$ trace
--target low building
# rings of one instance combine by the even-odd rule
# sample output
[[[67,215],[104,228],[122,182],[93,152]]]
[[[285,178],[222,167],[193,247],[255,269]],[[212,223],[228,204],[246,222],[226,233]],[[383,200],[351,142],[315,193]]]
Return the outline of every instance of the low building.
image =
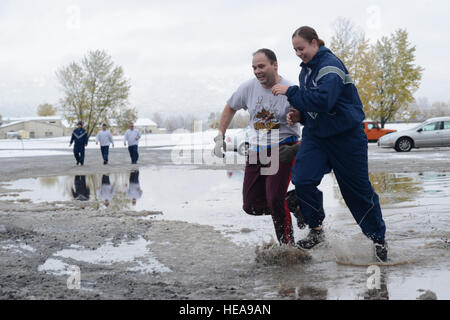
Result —
[[[0,139],[9,139],[18,138],[19,134],[24,139],[59,137],[71,135],[75,126],[70,126],[66,120],[61,116],[49,116],[47,117],[35,117],[11,118],[3,119],[3,125],[0,126]],[[135,127],[145,134],[166,133],[167,131],[163,128],[158,128],[156,123],[148,118],[139,118],[135,123]],[[121,130],[117,126],[115,119],[110,119],[110,130],[114,135],[119,134]]]
[[[135,128],[139,130],[142,134],[149,133],[147,134],[156,133],[158,132],[157,124],[150,119],[148,118],[138,118],[134,124]]]
[[[73,129],[68,128],[62,117],[58,116],[51,116],[49,117],[38,117],[16,118],[3,119],[3,125],[0,126],[0,139],[17,138],[20,131],[20,136],[25,139],[28,138],[39,138],[60,137],[70,135]]]

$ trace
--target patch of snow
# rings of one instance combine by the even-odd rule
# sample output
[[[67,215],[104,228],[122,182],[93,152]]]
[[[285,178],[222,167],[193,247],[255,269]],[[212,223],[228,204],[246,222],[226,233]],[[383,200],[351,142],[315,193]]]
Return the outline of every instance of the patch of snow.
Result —
[[[123,243],[117,246],[109,241],[105,244],[95,250],[85,249],[65,249],[55,253],[54,256],[59,257],[68,258],[93,264],[108,265],[115,263],[121,263],[134,262],[138,265],[129,269],[129,270],[142,272],[144,273],[163,272],[170,272],[171,270],[163,265],[155,259],[147,248],[150,243],[141,237],[137,240]]]
[[[4,249],[13,250],[14,252],[23,253],[23,251],[34,252],[36,251],[36,249],[28,245],[21,243],[19,244],[9,244],[2,247]]]
[[[39,266],[38,269],[39,272],[45,272],[57,275],[65,275],[70,273],[67,270],[69,266],[69,265],[57,259],[50,258],[45,261],[45,263]]]

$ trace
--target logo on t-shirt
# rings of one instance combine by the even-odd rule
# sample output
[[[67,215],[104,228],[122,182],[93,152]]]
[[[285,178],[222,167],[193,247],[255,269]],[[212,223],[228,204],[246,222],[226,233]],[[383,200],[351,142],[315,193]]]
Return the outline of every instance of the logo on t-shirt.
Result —
[[[263,101],[263,96],[258,97],[256,109],[258,110],[260,107],[260,111],[256,113],[254,124],[254,129],[259,130],[264,130],[279,129],[280,125],[279,121],[275,115],[275,104],[271,100],[267,109],[262,105]]]

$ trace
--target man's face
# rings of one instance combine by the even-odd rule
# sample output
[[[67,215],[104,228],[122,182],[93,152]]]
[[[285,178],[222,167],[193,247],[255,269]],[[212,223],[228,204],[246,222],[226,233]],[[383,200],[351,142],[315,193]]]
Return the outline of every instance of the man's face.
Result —
[[[106,126],[102,126],[103,131],[106,131],[107,127]]]
[[[131,131],[132,130],[134,129],[134,125],[132,123],[130,126]]]
[[[264,53],[258,53],[254,55],[252,63],[252,67],[255,75],[263,87],[270,88],[275,85],[278,66],[276,61],[271,65],[270,61]]]
[[[317,52],[319,48],[317,42],[315,39],[310,43],[305,39],[296,35],[292,40],[293,46],[297,56],[305,63],[308,63],[314,57]]]
[[[77,124],[77,128],[81,129],[82,127],[82,125],[81,124]]]

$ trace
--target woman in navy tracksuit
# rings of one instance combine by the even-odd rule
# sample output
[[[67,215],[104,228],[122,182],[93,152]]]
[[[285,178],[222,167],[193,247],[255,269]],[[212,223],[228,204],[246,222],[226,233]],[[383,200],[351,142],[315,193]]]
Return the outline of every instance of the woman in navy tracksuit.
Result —
[[[273,94],[285,94],[294,108],[288,117],[291,122],[299,121],[304,125],[302,143],[298,152],[292,175],[300,208],[304,218],[311,230],[307,237],[297,243],[300,247],[308,249],[323,241],[325,236],[321,225],[325,217],[323,206],[322,192],[317,189],[324,175],[333,170],[344,199],[352,214],[366,236],[375,243],[375,256],[382,261],[387,261],[387,247],[385,243],[385,228],[378,197],[369,181],[368,170],[367,139],[361,125],[365,116],[357,90],[344,65],[324,44],[318,37],[314,29],[307,27],[301,27],[294,33],[292,40],[296,53],[303,61],[301,65],[302,69],[299,77],[300,85],[288,87],[278,84],[273,87]]]

